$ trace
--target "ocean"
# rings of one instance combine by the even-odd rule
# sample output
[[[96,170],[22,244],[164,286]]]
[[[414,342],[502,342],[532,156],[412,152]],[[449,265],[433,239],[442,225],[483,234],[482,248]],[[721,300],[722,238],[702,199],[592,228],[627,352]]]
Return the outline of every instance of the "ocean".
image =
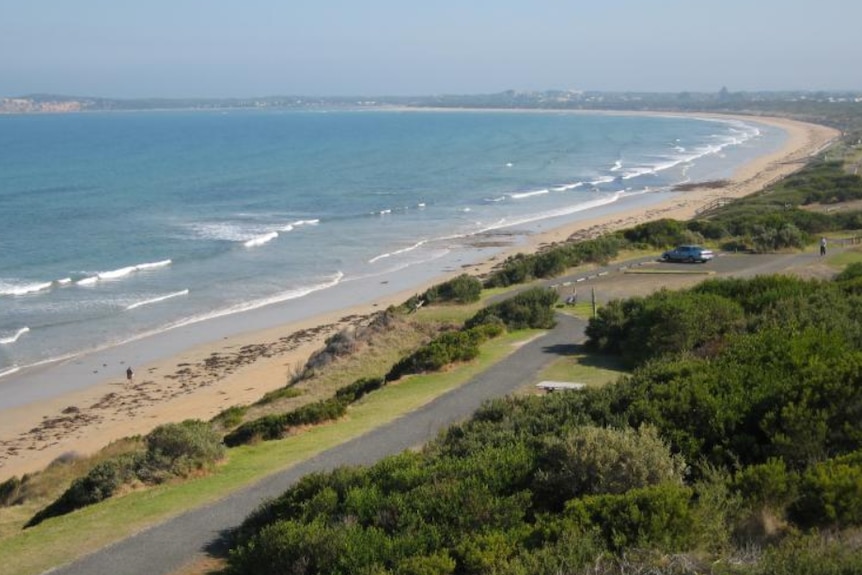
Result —
[[[233,331],[263,327],[331,308],[370,300],[376,293],[405,289],[493,254],[496,245],[521,241],[530,233],[608,210],[666,199],[674,184],[723,178],[751,157],[778,149],[785,136],[781,130],[752,122],[665,116],[483,111],[260,111],[0,115],[0,387],[38,366],[74,363],[97,351],[142,342],[179,330],[193,343],[221,337]]]

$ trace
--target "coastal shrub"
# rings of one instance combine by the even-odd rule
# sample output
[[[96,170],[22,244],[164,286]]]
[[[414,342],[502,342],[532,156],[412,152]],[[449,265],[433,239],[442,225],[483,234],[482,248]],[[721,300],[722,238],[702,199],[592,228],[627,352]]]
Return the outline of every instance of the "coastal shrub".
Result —
[[[140,455],[127,455],[101,462],[92,468],[86,476],[74,480],[69,488],[56,500],[38,512],[25,524],[25,528],[32,527],[49,518],[59,516],[104,500],[112,496],[119,487],[135,478],[140,462]]]
[[[735,302],[719,295],[695,292],[674,292],[663,290],[644,298],[633,298],[621,302],[613,301],[599,310],[596,316],[590,319],[585,332],[588,337],[587,348],[598,351],[620,354],[628,364],[635,366],[663,355],[699,350],[723,339],[729,334],[742,332],[745,328],[745,317],[742,307]]]
[[[255,440],[270,440],[283,438],[291,427],[320,423],[340,418],[346,413],[348,402],[334,397],[304,405],[292,411],[285,413],[267,415],[245,423],[225,436],[224,442],[229,448],[249,443]]]
[[[618,254],[620,247],[627,242],[620,236],[613,234],[606,234],[597,238],[559,244],[546,248],[535,254],[526,254],[520,253],[509,257],[488,276],[483,285],[488,288],[511,286],[539,278],[555,277],[567,269],[586,263],[594,263],[605,264]]]
[[[465,327],[469,329],[487,322],[501,321],[510,330],[534,328],[535,329],[550,329],[555,325],[554,314],[554,307],[559,298],[556,292],[548,288],[536,287],[524,291],[501,302],[487,306],[465,322]]]
[[[643,223],[627,229],[622,232],[623,237],[632,244],[648,246],[654,248],[662,248],[684,243],[686,240],[686,224],[677,220],[666,218]]]
[[[482,287],[482,282],[478,279],[467,274],[462,274],[454,278],[445,282],[431,287],[423,294],[421,299],[428,304],[443,303],[443,302],[468,303],[478,301],[481,295]]]
[[[290,385],[288,385],[266,393],[258,400],[253,404],[258,406],[267,405],[279,400],[293,398],[301,396],[304,393],[299,389]]]
[[[210,420],[212,424],[225,428],[231,428],[241,423],[243,418],[248,410],[248,406],[232,406],[225,409],[220,412]]]
[[[575,497],[605,493],[618,494],[636,488],[667,482],[682,483],[685,464],[679,456],[674,456],[653,427],[643,426],[637,430],[629,428],[619,430],[592,426],[577,427],[563,437],[550,437],[544,440],[538,454],[538,470],[536,474],[534,490],[553,509],[561,509],[565,502]]]
[[[0,507],[5,507],[19,504],[23,502],[24,498],[24,493],[26,486],[30,479],[29,475],[26,474],[21,477],[13,476],[0,484]]]
[[[854,454],[822,462],[809,467],[802,476],[799,488],[799,497],[790,507],[790,516],[802,526],[841,527],[862,525],[862,451]]]
[[[408,374],[424,373],[437,371],[448,365],[460,361],[470,361],[479,355],[479,347],[487,338],[487,329],[471,329],[463,331],[454,331],[444,333],[406,357],[398,361],[390,370],[385,377],[386,381],[394,381]]]
[[[784,461],[779,458],[771,457],[765,462],[744,467],[737,472],[730,484],[732,489],[744,498],[744,502],[752,508],[769,508],[777,510],[782,510],[791,502],[797,498],[799,478],[797,474],[789,469]]]
[[[523,253],[519,253],[507,258],[485,281],[484,287],[489,288],[502,287],[506,287],[523,283],[535,278],[534,265],[535,259],[531,256]]]
[[[772,226],[765,224],[757,224],[753,226],[750,233],[753,250],[758,253],[768,253],[787,248],[803,248],[809,240],[808,234],[803,233],[793,222],[785,221],[776,226]],[[806,226],[814,233],[825,230],[812,226]]]
[[[147,482],[159,483],[173,476],[186,476],[195,471],[210,468],[224,456],[224,446],[219,435],[210,424],[199,420],[187,420],[180,423],[167,424],[159,426],[149,433],[145,438],[147,449],[144,465],[138,474],[141,479]]]
[[[823,289],[823,283],[816,280],[806,280],[786,275],[763,275],[752,278],[734,278],[708,279],[691,289],[694,293],[708,293],[718,295],[735,302],[741,306],[747,315],[761,314],[766,308],[777,305],[789,298],[807,296]]]
[[[858,534],[851,533],[847,535],[840,534],[834,535],[814,533],[809,535],[789,537],[773,547],[767,548],[762,556],[751,571],[751,575],[797,575],[801,574],[812,575],[856,575],[862,572],[862,548]]]
[[[697,536],[691,504],[692,489],[672,482],[658,485],[634,489],[621,494],[592,495],[568,501],[564,515],[583,531],[598,530],[607,547],[618,554],[630,549],[645,548],[669,551],[683,550],[689,547]]]
[[[359,379],[352,383],[336,390],[335,398],[340,401],[350,403],[357,401],[365,395],[382,387],[385,383],[385,379],[381,377],[369,377]]]
[[[862,262],[854,262],[849,264],[839,273],[835,276],[834,280],[837,282],[848,282],[862,277]]]

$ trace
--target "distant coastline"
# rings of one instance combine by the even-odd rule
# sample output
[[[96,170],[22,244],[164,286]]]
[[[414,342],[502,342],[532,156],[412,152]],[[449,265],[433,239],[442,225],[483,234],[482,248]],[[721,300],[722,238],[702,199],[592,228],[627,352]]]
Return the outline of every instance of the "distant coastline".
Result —
[[[690,111],[757,114],[770,112],[775,115],[783,110],[791,113],[800,107],[826,104],[840,106],[862,104],[862,92],[848,91],[830,91],[694,92],[665,93],[661,92],[614,92],[567,90],[525,91],[509,90],[495,94],[404,96],[334,96],[328,97],[295,95],[237,98],[117,98],[47,94],[34,94],[0,97],[0,115],[19,114],[48,114],[117,111],[216,110],[289,109],[301,110],[326,109],[359,109],[401,107],[428,108],[580,110],[655,111],[683,112]]]

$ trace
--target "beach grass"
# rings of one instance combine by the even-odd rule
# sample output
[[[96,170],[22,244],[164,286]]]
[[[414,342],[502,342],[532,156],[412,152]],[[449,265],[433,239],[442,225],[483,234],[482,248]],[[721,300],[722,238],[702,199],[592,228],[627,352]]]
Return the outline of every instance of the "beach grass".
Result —
[[[504,335],[485,344],[478,359],[445,372],[411,377],[371,394],[350,408],[347,417],[335,423],[313,427],[297,435],[278,441],[263,442],[230,450],[227,460],[212,474],[188,481],[135,491],[45,522],[36,527],[6,536],[0,542],[0,563],[8,575],[27,575],[39,573],[109,544],[188,510],[217,500],[268,475],[290,467],[323,451],[391,421],[426,404],[435,398],[465,383],[514,351],[517,343],[531,338],[542,332],[537,330],[525,330]]]

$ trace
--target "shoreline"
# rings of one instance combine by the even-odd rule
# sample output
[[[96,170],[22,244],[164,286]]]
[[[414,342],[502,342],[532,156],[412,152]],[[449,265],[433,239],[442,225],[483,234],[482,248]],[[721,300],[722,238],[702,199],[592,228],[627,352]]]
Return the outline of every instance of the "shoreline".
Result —
[[[518,252],[534,252],[547,245],[571,239],[584,239],[658,218],[688,219],[717,198],[738,198],[755,192],[799,169],[805,159],[821,151],[840,134],[831,128],[779,118],[702,114],[685,114],[691,116],[758,123],[782,129],[787,135],[781,150],[755,158],[736,170],[726,187],[697,189],[678,193],[667,200],[644,207],[629,208],[604,214],[585,214],[582,219],[528,236],[524,244],[507,247],[485,261],[469,264],[413,286],[383,294],[366,302],[273,327],[256,329],[208,343],[160,351],[154,361],[134,362],[135,379],[127,384],[123,371],[111,364],[115,377],[93,374],[94,384],[83,389],[40,398],[24,405],[0,409],[0,480],[45,468],[52,460],[69,453],[88,455],[122,437],[146,433],[158,425],[193,418],[207,420],[229,406],[252,403],[267,392],[285,385],[291,371],[301,368],[308,356],[323,345],[325,338],[415,294],[464,271],[477,275],[485,274],[506,257]],[[63,365],[49,367],[59,374]],[[663,116],[684,115],[656,113]]]

